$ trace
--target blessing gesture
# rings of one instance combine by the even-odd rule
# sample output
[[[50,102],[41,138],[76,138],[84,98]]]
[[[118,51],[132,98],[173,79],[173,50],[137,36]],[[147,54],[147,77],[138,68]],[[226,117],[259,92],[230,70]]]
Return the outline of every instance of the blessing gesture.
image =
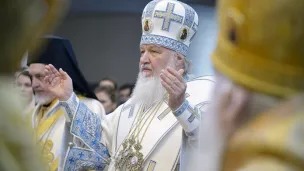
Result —
[[[67,101],[72,94],[73,92],[73,87],[72,80],[67,73],[60,68],[59,71],[51,64],[45,66],[45,76],[44,80],[46,84],[46,88],[49,92],[55,96],[61,101]]]
[[[170,67],[169,67],[166,69],[161,71],[160,78],[161,76],[161,82],[164,87],[167,91],[169,95],[169,99],[168,104],[171,109],[171,110],[175,110],[180,106],[181,106],[185,99],[185,93],[187,85],[186,84],[184,80],[182,75],[184,72],[183,68],[178,71]]]

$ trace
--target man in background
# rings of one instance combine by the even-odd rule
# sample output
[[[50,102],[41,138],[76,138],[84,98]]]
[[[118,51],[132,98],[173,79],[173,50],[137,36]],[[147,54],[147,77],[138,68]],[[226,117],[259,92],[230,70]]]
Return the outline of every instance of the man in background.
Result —
[[[118,86],[116,82],[117,81],[115,81],[112,79],[108,77],[104,78],[99,82],[99,87],[110,87],[115,91],[117,91]]]
[[[72,86],[75,93],[79,98],[83,102],[93,111],[102,115],[106,115],[103,106],[95,99],[97,99],[94,93],[89,88],[88,84],[80,70],[71,44],[68,40],[57,37],[43,37],[47,43],[42,52],[37,55],[39,56],[34,56],[29,53],[29,70],[32,77],[32,86],[35,93],[35,98],[37,105],[33,113],[32,125],[35,130],[36,140],[42,147],[44,158],[49,165],[51,171],[59,169],[62,167],[65,155],[69,142],[73,142],[73,136],[70,134],[69,129],[65,124],[65,115],[69,115],[65,111],[61,109],[59,100],[53,95],[46,91],[45,70],[45,65],[50,64],[58,69],[63,69],[72,77],[74,81]],[[79,140],[79,146],[85,146]]]
[[[117,108],[116,97],[116,92],[110,87],[98,87],[95,91],[95,93],[99,101],[101,102],[105,109],[106,114],[110,114],[111,113]]]
[[[127,84],[123,84],[119,89],[119,98],[118,103],[121,104],[125,103],[126,101],[130,99],[132,93],[135,85],[133,84],[125,83]]]

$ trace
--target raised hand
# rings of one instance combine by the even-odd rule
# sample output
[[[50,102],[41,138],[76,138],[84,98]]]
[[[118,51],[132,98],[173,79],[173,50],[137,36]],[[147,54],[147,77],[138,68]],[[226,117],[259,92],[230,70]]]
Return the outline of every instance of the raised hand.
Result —
[[[44,79],[45,85],[46,83],[46,88],[51,94],[55,96],[61,101],[65,101],[69,99],[73,92],[73,87],[72,80],[67,73],[60,68],[59,71],[51,64],[45,66],[45,72],[46,76]]]
[[[184,72],[184,70],[182,69],[178,71],[170,67],[169,66],[166,70],[162,70],[160,75],[162,84],[167,91],[169,95],[168,105],[173,111],[177,109],[177,108],[181,106],[185,99],[185,93],[187,85],[186,84],[184,80],[182,75]]]

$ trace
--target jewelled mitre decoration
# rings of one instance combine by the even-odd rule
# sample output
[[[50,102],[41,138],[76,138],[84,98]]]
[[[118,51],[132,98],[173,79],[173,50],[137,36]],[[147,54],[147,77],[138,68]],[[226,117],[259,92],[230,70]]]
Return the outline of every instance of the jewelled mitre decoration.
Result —
[[[168,48],[175,51],[180,53],[186,56],[191,42],[197,31],[199,23],[197,14],[193,8],[186,4],[175,0],[154,0],[149,3],[145,6],[142,16],[142,28],[143,32],[140,44],[153,44]]]

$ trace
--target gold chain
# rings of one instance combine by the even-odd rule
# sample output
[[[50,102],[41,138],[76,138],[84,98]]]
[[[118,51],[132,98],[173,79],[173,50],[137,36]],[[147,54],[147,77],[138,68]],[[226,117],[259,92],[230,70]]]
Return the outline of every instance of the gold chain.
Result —
[[[143,140],[149,127],[156,115],[160,107],[161,107],[162,101],[161,101],[157,103],[155,107],[151,107],[150,110],[146,111],[146,113],[143,117],[144,112],[142,110],[142,105],[140,108],[132,124],[129,132],[122,144],[123,148],[120,152],[117,151],[115,155],[115,165],[116,169],[120,169],[121,170],[125,165],[128,169],[129,170],[134,171],[138,171],[142,169],[142,167],[144,160],[143,155],[140,151],[142,147],[141,143]],[[148,125],[146,127],[140,140],[139,139],[140,132],[141,132],[148,121],[149,121]],[[138,119],[136,123],[135,120],[137,117],[138,115]],[[135,138],[137,138],[137,144],[135,139]],[[132,130],[135,125],[135,127],[133,131]],[[134,147],[135,151],[134,153],[133,149]],[[151,117],[152,115],[152,119],[150,119]],[[120,149],[121,145],[120,147],[117,149]],[[144,117],[149,116],[146,118]]]
[[[158,110],[159,110],[160,107],[162,102],[159,102],[156,106],[152,112],[149,112],[152,114],[148,116],[150,117],[151,116],[153,117],[152,118],[149,122],[145,130],[144,129],[143,137],[142,135],[140,142],[139,139],[139,135],[141,131],[145,125],[146,121],[150,118],[147,118],[147,119],[143,125],[142,126],[140,130],[138,130],[138,132],[136,136],[140,144],[142,142],[145,135],[149,127],[156,115]],[[152,116],[153,112],[155,114]],[[139,124],[141,124],[140,122]]]
[[[149,110],[145,111],[147,112],[144,116],[141,115],[146,112],[141,111],[144,109],[144,105],[141,105],[132,124],[128,134],[127,135],[124,141],[125,141],[133,135],[135,134],[135,130],[136,130],[135,128],[133,131],[133,129],[136,125],[136,129],[137,128],[139,124],[140,123],[146,118],[145,124],[146,122],[149,118],[152,115],[147,115],[151,112],[148,112]],[[120,145],[118,149],[122,146]],[[139,116],[142,116],[140,119]],[[152,109],[152,108],[153,107],[149,108]],[[148,117],[148,118],[145,117],[149,116]],[[139,118],[138,119],[138,120],[135,119]],[[140,131],[142,129],[141,127]]]
[[[141,124],[144,119],[144,117],[141,117],[141,119],[138,119],[137,123],[134,125],[135,127],[130,136],[132,138],[133,135],[134,137],[134,138],[139,136],[139,134],[146,124],[146,123],[152,115],[148,115],[151,113],[155,113],[156,115],[156,109],[158,110],[160,107],[162,102],[159,102],[153,109],[153,111],[149,112],[147,110],[147,114],[144,116],[148,116],[145,120],[143,124],[142,123],[142,127]],[[146,129],[148,128],[152,121],[155,115],[154,115],[152,119]],[[143,115],[143,113],[139,113],[140,116],[139,117]],[[137,132],[136,134],[136,130],[138,130]],[[151,109],[152,111],[152,108]],[[132,128],[131,129],[132,131]]]

